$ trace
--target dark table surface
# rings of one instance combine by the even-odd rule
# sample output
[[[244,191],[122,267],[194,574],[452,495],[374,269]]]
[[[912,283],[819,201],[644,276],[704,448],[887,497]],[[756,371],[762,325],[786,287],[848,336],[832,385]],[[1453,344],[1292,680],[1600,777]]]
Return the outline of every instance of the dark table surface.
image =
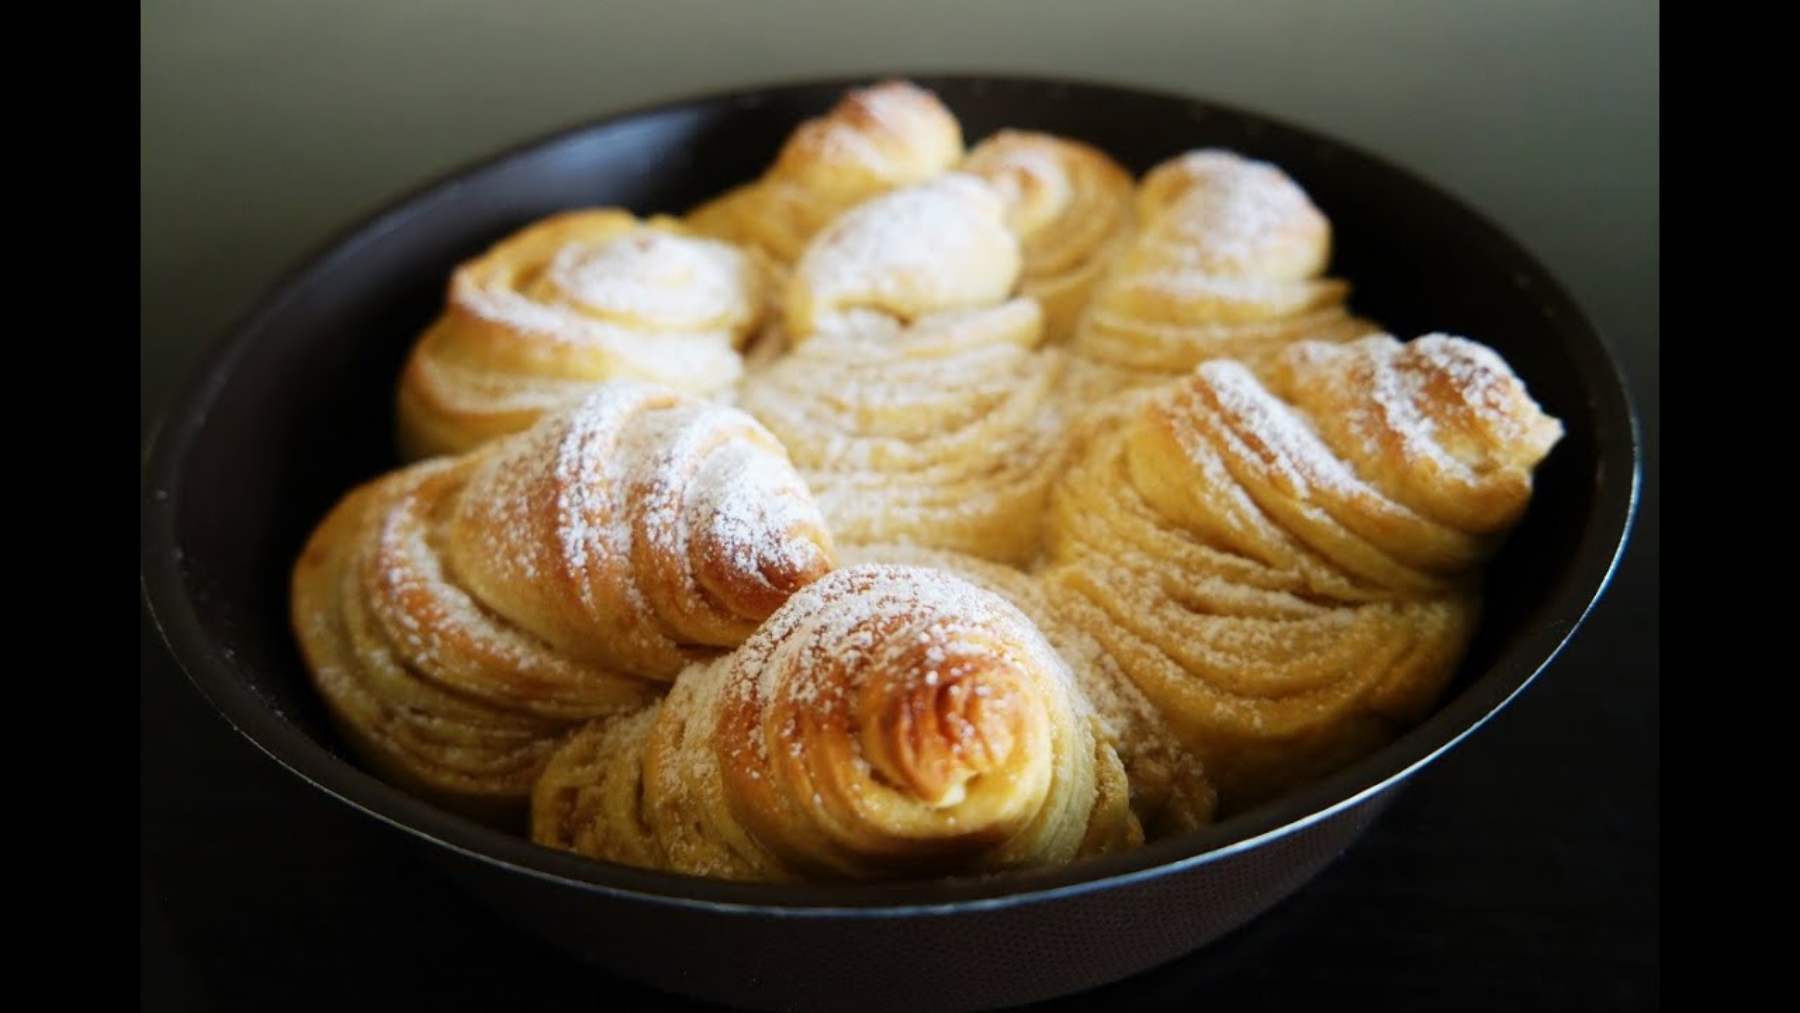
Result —
[[[895,69],[1048,71],[1173,89],[1271,114],[1369,148],[1446,186],[1510,230],[1562,277],[1619,354],[1643,421],[1648,454],[1644,500],[1632,545],[1612,589],[1563,657],[1503,715],[1408,785],[1370,833],[1301,893],[1209,949],[1126,982],[1050,1005],[1191,1006],[1222,1001],[1278,1008],[1323,998],[1389,1008],[1643,1008],[1659,1004],[1659,214],[1658,9],[1650,2],[1505,5],[989,2],[846,7],[814,0],[737,5],[686,2],[369,4],[339,0],[281,6],[149,0],[143,5],[141,417],[152,419],[210,340],[294,259],[386,197],[488,150],[626,105],[748,82]],[[306,787],[237,737],[191,689],[141,618],[140,771],[142,997],[149,1008],[520,1008],[671,1007],[692,1005],[597,973],[536,942],[458,891],[400,837]]]

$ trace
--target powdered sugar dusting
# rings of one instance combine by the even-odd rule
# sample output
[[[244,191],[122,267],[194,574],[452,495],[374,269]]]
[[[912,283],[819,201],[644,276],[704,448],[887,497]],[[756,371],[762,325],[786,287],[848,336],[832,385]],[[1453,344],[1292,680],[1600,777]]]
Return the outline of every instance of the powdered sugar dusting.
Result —
[[[1478,343],[1442,333],[1429,333],[1406,344],[1400,360],[1422,374],[1439,374],[1495,444],[1525,443],[1524,455],[1542,456],[1561,434],[1562,426],[1542,413],[1509,366],[1494,350]],[[1426,383],[1421,377],[1419,388]]]
[[[1071,203],[1074,195],[1074,182],[1054,143],[1034,143],[1031,135],[1003,133],[983,145],[971,158],[965,169],[979,174],[993,186],[1007,206],[1010,224],[1016,232],[1025,233],[1054,218]]]
[[[1303,416],[1268,392],[1249,370],[1233,360],[1213,360],[1199,366],[1197,374],[1230,418],[1232,432],[1261,446],[1256,456],[1284,479],[1295,496],[1305,498],[1311,489],[1322,488],[1350,496],[1367,491],[1363,484],[1309,427]]]
[[[414,396],[453,430],[472,424],[485,431],[516,429],[496,419],[524,414],[528,417],[568,405],[567,385],[620,377],[650,380],[694,392],[711,393],[729,387],[743,371],[737,346],[765,312],[767,279],[756,261],[730,244],[681,234],[658,222],[638,223],[624,212],[608,209],[562,214],[523,230],[453,274],[446,314],[421,342],[406,380]]]
[[[776,163],[776,173],[797,173],[853,167],[874,178],[895,186],[917,181],[948,165],[960,151],[960,130],[954,118],[931,93],[908,82],[892,81],[849,92],[829,114],[801,125]]]
[[[698,329],[741,326],[754,309],[748,293],[754,283],[752,266],[743,252],[723,242],[679,235],[659,229],[640,228],[597,245],[571,243],[558,249],[545,272],[555,293],[568,303],[601,318],[648,322],[661,327]]]
[[[738,442],[713,455],[689,488],[689,527],[706,532],[707,541],[738,570],[747,574],[790,574],[804,572],[816,565],[822,554],[821,547],[803,533],[824,530],[824,520],[804,483],[785,458],[777,456],[765,448]]]
[[[948,573],[919,567],[865,564],[837,570],[797,593],[730,657],[724,691],[760,710],[783,696],[805,707],[832,710],[853,699],[861,680],[880,670],[887,677],[910,677],[928,685],[956,677],[978,659],[1005,665],[1033,666],[1072,691],[1069,673],[1035,626],[1012,603]],[[908,669],[894,666],[898,654],[916,651],[921,644],[926,665]],[[799,748],[797,726],[776,731],[784,747]],[[759,759],[767,760],[769,743],[759,739],[755,745]],[[849,677],[849,683],[828,681],[827,672]]]
[[[1020,562],[1034,550],[1041,508],[1061,448],[1066,419],[1054,393],[1064,364],[1059,354],[1033,351],[1041,317],[1034,302],[1020,301],[995,308],[934,315],[905,329],[880,313],[853,314],[856,325],[822,332],[744,383],[740,401],[785,443],[841,541],[923,541]]]
[[[636,460],[627,454],[614,452],[615,444],[625,442],[626,420],[640,413],[662,393],[654,387],[633,382],[606,384],[565,414],[539,424],[531,435],[554,442],[554,482],[557,538],[565,567],[572,573],[619,566],[630,557],[630,530],[623,522],[622,494],[628,485],[628,470]],[[577,587],[591,609],[604,606],[594,598],[595,588],[587,581],[578,581]],[[514,457],[527,469],[535,466],[532,453]]]
[[[1532,467],[1561,435],[1561,425],[1541,412],[1506,363],[1494,351],[1469,340],[1435,333],[1404,344],[1387,335],[1375,335],[1341,346],[1302,343],[1288,350],[1286,360],[1301,398],[1321,401],[1356,442],[1354,449],[1366,459],[1375,459],[1389,446],[1407,465],[1445,481],[1472,488],[1498,467]]]
[[[1021,260],[1017,241],[1006,227],[1001,199],[985,182],[974,176],[954,172],[868,200],[841,216],[815,238],[797,263],[790,288],[789,325],[809,333],[827,314],[868,306],[905,320],[938,310],[995,303],[1006,297],[1017,280]],[[795,321],[796,299],[809,318]]]
[[[564,587],[578,599],[596,633],[583,641],[590,649],[671,663],[682,644],[735,644],[732,632],[767,613],[786,592],[830,565],[830,541],[822,518],[775,438],[745,413],[632,380],[602,384],[576,406],[493,448],[472,485],[470,509],[481,514],[465,526],[484,540],[485,549],[466,565],[502,576],[501,583],[527,586],[534,597],[554,596]],[[536,606],[519,611],[524,621],[545,609]]]
[[[1374,329],[1350,316],[1344,305],[1350,288],[1341,280],[1322,277],[1330,252],[1330,224],[1297,184],[1274,166],[1219,149],[1191,151],[1153,168],[1138,189],[1139,229],[1097,291],[1077,328],[1074,344],[1078,354],[1114,369],[1095,374],[1095,381],[1115,389],[1158,382],[1212,358],[1234,358],[1260,370],[1284,347],[1299,339],[1350,340]]]
[[[1151,234],[1157,241],[1169,244],[1172,254],[1197,269],[1218,272],[1240,272],[1251,268],[1278,246],[1292,242],[1297,233],[1304,239],[1322,240],[1327,223],[1301,188],[1275,166],[1212,148],[1188,153],[1161,166],[1153,175],[1179,175],[1181,190],[1175,201],[1151,219]]]

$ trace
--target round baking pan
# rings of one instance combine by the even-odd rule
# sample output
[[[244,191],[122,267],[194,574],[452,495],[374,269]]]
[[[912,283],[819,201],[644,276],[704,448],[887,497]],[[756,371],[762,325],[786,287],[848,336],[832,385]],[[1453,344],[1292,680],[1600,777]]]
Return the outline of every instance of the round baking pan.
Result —
[[[955,111],[971,143],[1004,126],[1049,131],[1095,143],[1137,173],[1188,148],[1219,145],[1281,165],[1334,222],[1333,273],[1353,281],[1352,306],[1404,339],[1435,330],[1470,336],[1499,350],[1568,433],[1541,469],[1530,513],[1489,570],[1484,623],[1442,705],[1425,721],[1376,753],[1282,798],[1190,834],[1061,868],[985,878],[884,885],[733,884],[627,868],[543,848],[433,807],[362,772],[333,733],[310,687],[287,622],[288,571],[310,529],[350,486],[393,467],[393,390],[405,350],[439,310],[452,267],[528,221],[571,206],[612,205],[675,214],[762,171],[796,123],[823,111],[866,77],[751,88],[610,116],[506,151],[406,195],[334,240],[284,278],[210,352],[151,435],[143,476],[141,585],[158,628],[195,686],[247,740],[316,788],[412,837],[457,880],[509,918],[611,972],[692,996],[759,1008],[976,1008],[1018,1003],[1084,989],[1171,960],[1241,925],[1301,886],[1357,838],[1406,777],[1481,726],[1550,664],[1605,588],[1624,544],[1635,505],[1639,466],[1635,419],[1610,351],[1560,285],[1519,244],[1442,190],[1389,163],[1317,134],[1205,101],[1121,86],[1022,77],[913,75]]]

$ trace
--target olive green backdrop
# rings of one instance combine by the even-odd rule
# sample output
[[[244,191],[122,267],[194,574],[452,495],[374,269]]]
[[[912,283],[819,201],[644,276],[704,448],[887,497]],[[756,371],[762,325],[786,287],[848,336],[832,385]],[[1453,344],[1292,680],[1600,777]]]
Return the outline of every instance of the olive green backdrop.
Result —
[[[490,150],[627,105],[750,82],[895,69],[1037,71],[1152,85],[1242,106],[1330,134],[1416,169],[1493,216],[1559,273],[1616,345],[1627,350],[1639,399],[1653,397],[1658,316],[1658,11],[1649,2],[1074,2],[1070,0],[982,0],[858,3],[841,0],[625,0],[609,2],[151,0],[142,5],[142,359],[146,413],[152,412],[201,347],[283,269],[325,237],[398,191]]]

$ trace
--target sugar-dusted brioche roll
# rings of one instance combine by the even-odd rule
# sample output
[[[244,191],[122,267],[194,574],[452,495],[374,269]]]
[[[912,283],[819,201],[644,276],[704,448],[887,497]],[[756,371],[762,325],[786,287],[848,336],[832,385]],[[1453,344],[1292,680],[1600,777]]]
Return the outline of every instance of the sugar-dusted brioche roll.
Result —
[[[691,235],[671,218],[640,220],[622,209],[570,211],[535,222],[457,269],[451,281],[444,313],[417,341],[402,376],[398,394],[399,441],[405,458],[463,452],[495,437],[522,430],[543,414],[578,402],[598,381],[635,378],[702,395],[725,393],[743,372],[739,349],[762,318],[770,279],[759,258],[727,243]]]
[[[1020,246],[1006,225],[1005,206],[997,191],[979,178],[965,173],[947,173],[928,182],[897,190],[853,208],[815,238],[796,265],[784,295],[786,333],[791,343],[801,344],[816,332],[877,314],[905,324],[934,313],[994,306],[1013,294],[1021,267]]]
[[[1133,407],[1096,421],[1074,466],[1055,488],[1050,526],[1053,563],[1042,579],[1060,617],[1090,634],[1200,758],[1229,811],[1271,796],[1374,748],[1426,713],[1449,678],[1475,625],[1479,568],[1529,499],[1531,472],[1562,434],[1497,355],[1473,342],[1434,334],[1407,344],[1379,335],[1345,345],[1302,343],[1286,349],[1270,367],[1271,387],[1234,360],[1208,361],[1187,378],[1134,398]]]
[[[1058,615],[1039,580],[1019,569],[951,551],[896,544],[846,546],[841,553],[844,566],[876,563],[924,567],[947,572],[1006,599],[1033,621],[1069,667],[1080,690],[1096,712],[1099,732],[1117,753],[1127,775],[1132,809],[1150,839],[1203,826],[1213,818],[1218,795],[1197,756],[1180,743],[1166,720],[1087,633]]]
[[[685,664],[738,644],[791,594],[833,566],[833,543],[806,489],[773,436],[743,413],[651,385],[622,381],[602,385],[576,406],[468,455],[433,459],[384,476],[350,493],[315,531],[293,573],[292,621],[313,679],[349,742],[382,775],[463,811],[486,815],[516,813],[559,736],[587,718],[639,709]]]
[[[713,877],[748,880],[905,878],[1054,865],[1139,842],[1118,758],[1098,735],[1067,668],[1031,621],[1005,600],[942,572],[912,567],[865,565],[837,570],[794,596],[744,645],[725,659],[685,670],[667,699],[648,713],[593,723],[554,757],[533,794],[533,839],[598,858]]]
[[[1259,370],[1288,345],[1301,339],[1343,341],[1377,330],[1347,311],[1348,284],[1322,276],[1332,249],[1330,223],[1299,186],[1277,167],[1218,149],[1202,149],[1168,160],[1147,174],[1137,189],[1135,237],[1096,290],[1074,338],[1085,396],[1169,380],[1212,358],[1235,358]]]
[[[837,215],[867,199],[894,188],[921,182],[954,165],[964,154],[959,122],[931,92],[904,81],[890,81],[850,92],[826,115],[803,123],[787,140],[772,166],[757,180],[736,188],[690,212],[686,221],[700,232],[759,249],[780,265],[796,261],[812,237]]]
[[[1273,364],[1268,385],[1235,362],[1208,363],[1152,404],[1127,440],[1131,480],[1157,511],[1232,552],[1288,572],[1309,574],[1314,590],[1343,592],[1339,580],[1373,592],[1433,592],[1453,586],[1489,556],[1529,502],[1532,470],[1562,435],[1562,425],[1542,413],[1505,362],[1489,349],[1464,339],[1431,334],[1406,344],[1377,334],[1346,345],[1306,343],[1291,347]]]

